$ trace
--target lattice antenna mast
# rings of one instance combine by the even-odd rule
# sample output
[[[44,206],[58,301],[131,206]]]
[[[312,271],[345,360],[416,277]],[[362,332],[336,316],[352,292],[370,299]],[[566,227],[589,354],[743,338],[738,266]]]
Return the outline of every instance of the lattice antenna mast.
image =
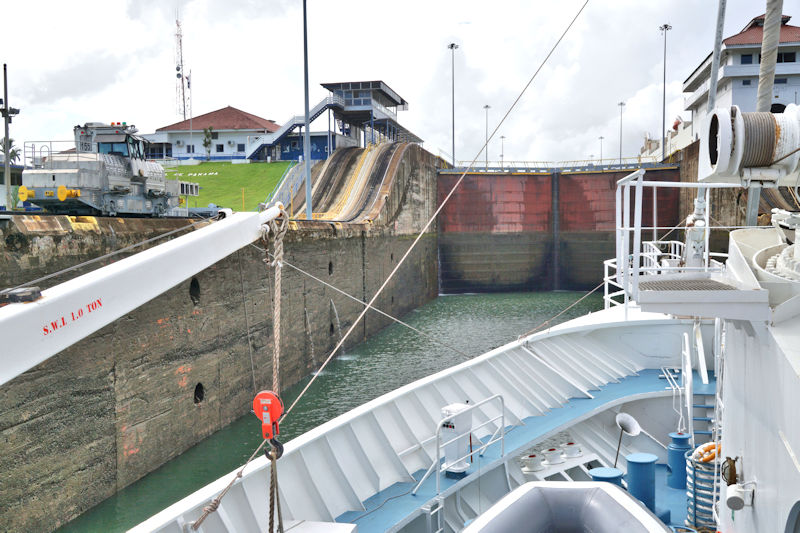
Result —
[[[187,105],[186,104],[186,85],[185,80],[182,47],[182,31],[180,19],[180,13],[176,9],[176,54],[175,58],[176,66],[176,94],[177,112],[186,120]]]

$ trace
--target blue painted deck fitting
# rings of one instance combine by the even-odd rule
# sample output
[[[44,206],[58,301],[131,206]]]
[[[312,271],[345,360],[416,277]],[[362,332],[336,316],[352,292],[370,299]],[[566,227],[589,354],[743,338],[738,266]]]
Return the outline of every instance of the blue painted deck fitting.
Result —
[[[592,478],[593,481],[603,481],[615,484],[622,487],[622,481],[623,473],[620,469],[612,467],[597,467],[589,470],[589,474]]]
[[[657,509],[667,509],[671,512],[670,525],[677,526],[683,526],[687,515],[687,503],[686,490],[671,488],[667,484],[668,467],[664,464],[656,464],[655,481],[656,490],[655,503]]]
[[[508,454],[527,447],[534,441],[567,425],[575,419],[588,414],[618,400],[641,394],[664,392],[668,384],[660,378],[661,370],[647,369],[639,372],[639,376],[630,376],[620,379],[619,383],[609,383],[597,390],[590,391],[594,398],[572,398],[561,407],[552,409],[543,416],[526,417],[523,425],[506,428],[505,449]],[[431,475],[422,485],[415,496],[410,493],[419,481],[396,483],[362,502],[367,511],[349,511],[337,517],[336,522],[357,524],[359,533],[382,532],[406,519],[427,502],[436,496],[436,475]],[[682,523],[686,516],[685,491],[668,487],[666,483],[666,465],[656,465],[656,505],[661,508],[668,507],[672,512],[672,520],[674,524]],[[499,442],[487,448],[482,457],[476,454],[467,472],[467,481],[471,474],[490,467],[501,458]],[[447,478],[443,474],[440,478],[440,486],[442,493],[461,481]],[[412,474],[416,480],[420,480],[426,471],[420,470]],[[715,382],[711,379],[706,387],[715,388]],[[693,386],[697,387],[700,382],[695,375]]]

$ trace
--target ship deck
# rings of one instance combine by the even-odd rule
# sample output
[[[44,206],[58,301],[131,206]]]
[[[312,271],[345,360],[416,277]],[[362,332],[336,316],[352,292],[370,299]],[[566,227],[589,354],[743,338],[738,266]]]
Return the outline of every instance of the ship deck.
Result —
[[[671,394],[664,380],[659,377],[661,371],[648,369],[592,391],[593,398],[573,398],[559,408],[552,409],[545,416],[534,416],[523,419],[524,425],[507,428],[505,438],[506,457],[517,455],[535,443],[566,429],[577,422],[590,417],[599,412],[627,401]],[[412,520],[422,505],[436,498],[436,479],[432,474],[420,487],[416,495],[410,494],[418,482],[406,482],[396,483],[363,502],[366,511],[349,511],[337,517],[336,522],[356,523],[360,533],[383,531]],[[499,466],[504,461],[498,442],[487,448],[482,457],[476,454],[465,478],[458,480],[440,476],[440,485],[442,497],[475,479],[474,474]],[[680,524],[686,516],[685,491],[680,489],[672,489],[666,486],[666,465],[658,465],[656,477],[657,492],[656,499],[659,508],[665,507],[670,509],[673,523]],[[713,391],[714,383],[704,386],[695,378],[697,388],[709,387]],[[414,473],[415,480],[421,479],[425,472],[421,470]]]

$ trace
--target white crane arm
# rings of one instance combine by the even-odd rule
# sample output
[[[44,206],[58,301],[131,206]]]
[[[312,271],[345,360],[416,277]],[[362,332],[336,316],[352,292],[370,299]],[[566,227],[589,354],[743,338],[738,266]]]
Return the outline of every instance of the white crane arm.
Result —
[[[116,262],[43,291],[37,301],[22,303],[12,303],[0,308],[0,386],[30,369],[227,256],[260,238],[262,225],[278,217],[282,206],[276,205],[262,212],[235,213],[208,226]]]

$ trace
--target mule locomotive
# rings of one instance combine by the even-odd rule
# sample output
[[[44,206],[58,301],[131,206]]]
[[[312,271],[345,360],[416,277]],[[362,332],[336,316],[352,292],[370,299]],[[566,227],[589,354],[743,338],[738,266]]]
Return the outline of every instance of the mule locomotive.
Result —
[[[107,124],[91,122],[74,127],[75,147],[64,151],[53,151],[53,143],[26,144],[26,155],[31,154],[32,168],[24,169],[18,195],[21,201],[28,201],[51,213],[77,215],[184,217],[189,214],[183,197],[199,195],[199,184],[166,179],[165,171],[159,163],[145,158],[147,141],[138,135],[135,126],[124,123]]]

